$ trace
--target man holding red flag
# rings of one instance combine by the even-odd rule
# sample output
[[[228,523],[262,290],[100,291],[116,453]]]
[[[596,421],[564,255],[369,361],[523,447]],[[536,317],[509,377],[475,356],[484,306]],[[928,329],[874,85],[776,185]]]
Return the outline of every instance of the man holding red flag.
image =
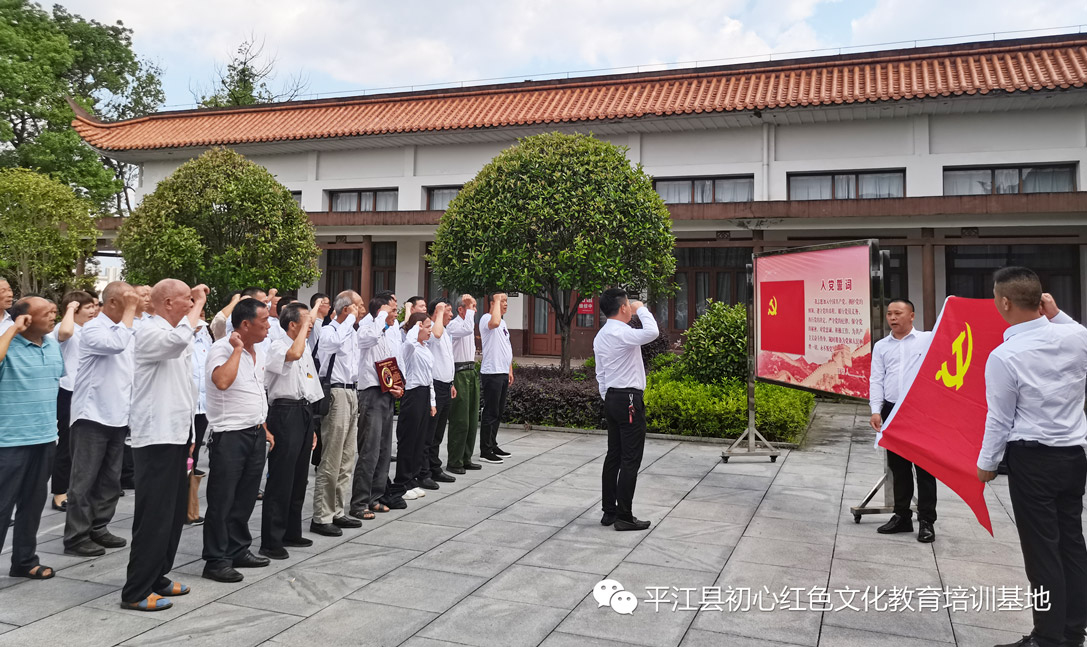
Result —
[[[1004,332],[1004,342],[992,351],[986,364],[985,377],[988,410],[983,443],[977,463],[979,481],[988,482],[995,478],[998,463],[1005,455],[1009,473],[1009,491],[1028,578],[1034,595],[1033,632],[1017,642],[1002,647],[1046,647],[1083,646],[1087,622],[1087,556],[1082,529],[1083,496],[1087,479],[1087,418],[1084,413],[1084,396],[1087,383],[1087,330],[1059,311],[1049,295],[1044,295],[1037,275],[1027,268],[1011,267],[998,270],[994,276],[994,298],[997,310],[1010,327]]]
[[[913,326],[915,315],[914,306],[908,299],[893,299],[887,306],[886,318],[892,334],[878,341],[873,348],[869,395],[871,411],[870,425],[878,433],[901,397],[905,395],[909,378],[927,351],[932,338],[932,332],[917,331]],[[887,450],[887,462],[893,477],[894,513],[889,521],[876,530],[883,535],[913,531],[911,503],[914,489],[914,470],[917,479],[919,529],[917,538],[919,542],[930,543],[935,540],[934,529],[937,493],[936,480],[929,472],[893,451]]]

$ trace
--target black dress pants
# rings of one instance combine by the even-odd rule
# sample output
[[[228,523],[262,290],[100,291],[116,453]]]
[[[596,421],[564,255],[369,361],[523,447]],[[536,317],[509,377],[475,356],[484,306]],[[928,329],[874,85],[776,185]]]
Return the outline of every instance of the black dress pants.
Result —
[[[66,548],[72,548],[104,533],[116,510],[117,503],[122,493],[121,484],[122,461],[125,448],[124,440],[128,433],[128,427],[108,427],[95,422],[80,419],[71,425],[70,444],[72,459],[71,479],[69,485],[64,544]]]
[[[442,462],[439,456],[441,445],[444,439],[452,402],[451,391],[453,382],[442,382],[435,379],[434,384],[437,414],[429,418],[428,426],[426,459],[420,473],[421,478],[428,476],[432,478],[442,473]]]
[[[936,510],[937,492],[936,479],[925,470],[891,451],[887,451],[887,462],[893,477],[894,513],[908,519],[912,518],[912,501],[914,493],[914,472],[916,472],[918,521],[935,523],[937,516]],[[880,415],[885,422],[894,407],[894,403],[884,402]]]
[[[208,420],[206,414],[195,414],[194,419],[194,430],[195,434],[194,445],[192,456],[193,462],[193,471],[197,470],[201,446],[203,445],[208,427]]]
[[[602,509],[605,514],[615,514],[619,519],[629,520],[633,518],[632,505],[638,474],[643,456],[646,430],[645,411],[642,391],[635,389],[607,389],[604,406],[608,433],[608,448],[602,471]]]
[[[386,496],[390,501],[402,496],[406,491],[419,486],[416,477],[422,467],[426,446],[424,437],[427,432],[430,410],[429,387],[422,386],[407,390],[402,397],[396,431],[397,439],[397,466],[393,482],[388,488]]]
[[[481,374],[483,407],[480,428],[480,450],[481,454],[493,453],[498,448],[497,439],[498,428],[505,411],[509,384],[509,376],[506,372],[499,374]]]
[[[1049,593],[1049,610],[1033,610],[1034,634],[1042,645],[1058,645],[1066,639],[1077,645],[1083,640],[1087,619],[1087,553],[1082,528],[1083,497],[1087,478],[1087,458],[1082,447],[1055,448],[1041,445],[1031,446],[1015,441],[1008,443],[1005,454],[1009,472],[1009,491],[1029,582],[1033,591],[1043,590]]]
[[[126,582],[122,591],[122,601],[132,603],[143,600],[156,590],[161,590],[169,586],[172,581],[165,576],[172,570],[187,512],[188,496],[187,461],[188,444],[158,444],[133,448],[135,491],[135,504],[130,555]]]
[[[37,535],[43,510],[47,497],[47,484],[53,459],[55,444],[51,442],[24,446],[0,447],[0,547],[4,542],[14,508],[15,518],[10,573],[23,575],[40,563],[36,550]]]
[[[268,456],[268,475],[262,502],[261,547],[268,549],[283,549],[285,538],[297,539],[302,537],[302,514],[308,482],[309,459],[313,440],[313,418],[311,406],[304,402],[289,403],[278,401],[269,407],[267,426],[276,441]]]
[[[69,486],[72,465],[70,447],[70,421],[72,392],[62,388],[58,390],[57,403],[58,431],[58,439],[53,461],[51,483],[51,494],[56,495],[66,494]]]
[[[248,523],[256,502],[265,464],[266,440],[262,426],[256,426],[247,429],[212,433],[208,446],[210,454],[207,493],[207,507],[203,529],[204,548],[202,556],[210,568],[229,566],[249,550],[252,540]]]

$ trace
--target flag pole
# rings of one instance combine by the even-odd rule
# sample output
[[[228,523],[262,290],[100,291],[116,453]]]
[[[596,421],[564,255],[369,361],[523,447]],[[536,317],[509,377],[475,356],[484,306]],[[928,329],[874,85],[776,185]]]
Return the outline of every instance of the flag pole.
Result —
[[[755,377],[756,368],[755,363],[755,325],[756,321],[754,316],[755,304],[753,272],[753,263],[747,265],[747,394],[748,424],[746,429],[722,454],[722,462],[727,463],[730,457],[734,455],[755,456],[768,456],[774,463],[781,452],[768,441],[756,428]],[[737,449],[746,438],[746,449]],[[758,449],[758,443],[765,445],[765,449]]]

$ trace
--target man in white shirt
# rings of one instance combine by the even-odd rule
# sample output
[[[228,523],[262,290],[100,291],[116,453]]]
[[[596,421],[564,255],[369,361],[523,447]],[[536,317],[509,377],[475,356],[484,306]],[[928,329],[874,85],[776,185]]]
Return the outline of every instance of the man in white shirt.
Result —
[[[268,408],[264,382],[266,357],[258,345],[267,338],[269,323],[267,306],[253,298],[238,302],[231,315],[234,332],[213,344],[206,366],[208,419],[211,437],[208,443],[210,457],[202,556],[206,562],[202,577],[223,582],[238,582],[244,578],[235,568],[266,567],[270,560],[255,555],[249,550],[252,540],[248,522],[256,502],[265,463],[266,444],[274,445],[274,439],[264,426]]]
[[[480,459],[485,462],[499,464],[503,463],[502,457],[511,455],[499,447],[497,440],[498,428],[505,411],[508,389],[514,379],[512,367],[512,347],[508,328],[503,318],[508,308],[508,297],[503,291],[490,294],[490,311],[481,317],[479,324],[482,346],[481,376],[483,407],[480,430]]]
[[[169,579],[186,517],[188,499],[187,464],[196,400],[196,387],[191,378],[194,329],[209,292],[204,284],[191,289],[184,282],[165,278],[152,288],[150,297],[155,314],[135,332],[135,373],[131,419],[132,450],[134,463],[135,499],[132,543],[126,581],[121,594],[121,608],[144,611],[154,611],[170,608],[173,604],[165,597],[188,594],[190,587]]]
[[[637,519],[632,513],[632,503],[644,449],[646,427],[644,401],[645,375],[641,347],[659,336],[658,326],[650,311],[639,301],[630,302],[625,290],[613,288],[604,291],[600,299],[600,307],[607,320],[594,339],[594,352],[599,390],[604,403],[605,416],[608,428],[608,449],[602,469],[602,525],[613,525],[617,531],[643,531],[649,528],[650,522]],[[634,313],[639,317],[643,328],[635,329],[628,325]]]
[[[67,494],[71,473],[70,436],[72,394],[78,370],[79,354],[79,343],[82,327],[98,313],[92,295],[82,291],[72,291],[64,295],[59,308],[63,315],[62,320],[50,334],[59,344],[65,366],[65,375],[60,379],[57,402],[57,423],[58,438],[50,484],[53,497],[52,509],[67,511]]]
[[[439,455],[448,420],[451,402],[458,395],[453,383],[455,375],[455,365],[453,353],[453,342],[446,325],[452,322],[452,306],[442,298],[431,302],[429,316],[433,322],[431,337],[427,344],[431,351],[434,362],[433,371],[433,388],[436,399],[436,414],[429,419],[429,424],[425,438],[426,448],[421,472],[418,478],[421,488],[435,490],[439,488],[438,483],[451,483],[457,480],[442,470],[442,462]]]
[[[932,333],[915,330],[913,326],[915,315],[913,303],[906,299],[893,299],[887,305],[886,318],[892,334],[878,341],[873,348],[870,381],[870,425],[877,433],[896,405],[904,395],[910,379],[918,369],[931,341]],[[936,508],[937,487],[935,478],[925,470],[891,451],[887,451],[887,462],[893,477],[894,513],[889,521],[876,530],[883,535],[913,531],[911,504],[914,490],[914,471],[916,471],[919,527],[917,541],[930,544],[935,539],[934,526],[937,517]]]
[[[13,325],[13,319],[8,311],[12,308],[14,300],[14,294],[9,282],[0,276],[0,334],[3,334],[7,329]]]
[[[388,512],[392,508],[401,509],[407,507],[402,498],[389,500],[386,496],[391,459],[395,400],[404,394],[400,388],[387,392],[381,390],[375,363],[391,358],[397,358],[399,369],[404,371],[398,357],[402,333],[397,321],[397,302],[394,294],[388,291],[379,293],[370,301],[369,308],[373,316],[367,316],[360,325],[358,333],[360,352],[358,371],[359,406],[358,457],[352,484],[351,515],[369,521],[378,513]]]
[[[82,327],[80,345],[79,378],[74,385],[71,418],[70,445],[72,465],[64,538],[65,553],[85,557],[103,555],[105,548],[121,548],[128,542],[108,531],[107,525],[112,519],[121,493],[121,476],[126,437],[128,433],[134,368],[134,320],[141,297],[125,282],[112,282],[103,290],[101,312]]]
[[[1087,330],[1060,311],[1049,295],[1043,295],[1039,276],[1025,267],[1006,267],[994,273],[994,299],[997,310],[1010,326],[1004,333],[1004,342],[990,353],[985,370],[987,414],[983,443],[977,464],[979,481],[992,481],[1002,455],[1007,459],[1009,492],[1027,574],[1033,592],[1044,591],[1048,598],[1033,608],[1033,633],[1008,646],[1034,647],[1083,646],[1087,620],[1087,557],[1082,526],[1083,499],[1087,475],[1087,418],[1084,413],[1084,396],[1087,385]]]
[[[333,304],[335,316],[329,325],[322,328],[318,351],[322,374],[331,386],[331,402],[328,415],[324,416],[321,424],[322,458],[316,472],[312,517],[310,531],[327,536],[340,536],[343,528],[360,528],[362,522],[346,514],[351,495],[351,478],[357,456],[357,428],[359,416],[357,389],[359,354],[355,323],[366,314],[365,305],[357,292],[349,290],[337,294]]]
[[[203,445],[208,425],[206,404],[207,400],[207,391],[206,368],[207,359],[214,341],[211,336],[208,324],[204,319],[204,312],[201,312],[194,333],[194,341],[192,358],[193,382],[197,390],[197,399],[194,420],[195,437],[193,443],[193,473],[201,477],[205,473],[198,468],[201,445]]]
[[[313,545],[311,540],[303,538],[301,520],[308,480],[309,455],[315,444],[312,405],[324,397],[317,371],[306,343],[319,313],[296,301],[283,307],[277,324],[286,331],[286,339],[272,342],[269,352],[265,380],[270,405],[267,426],[276,441],[268,459],[268,477],[263,499],[261,542],[260,554],[271,559],[285,559],[290,556],[285,546],[303,547]]]
[[[450,321],[446,327],[453,349],[455,374],[453,384],[457,397],[451,401],[450,410],[447,470],[454,474],[465,474],[465,470],[478,470],[482,467],[471,460],[475,447],[479,422],[480,400],[480,379],[475,364],[476,351],[475,336],[475,323],[476,301],[470,294],[461,295],[457,310],[458,316]]]

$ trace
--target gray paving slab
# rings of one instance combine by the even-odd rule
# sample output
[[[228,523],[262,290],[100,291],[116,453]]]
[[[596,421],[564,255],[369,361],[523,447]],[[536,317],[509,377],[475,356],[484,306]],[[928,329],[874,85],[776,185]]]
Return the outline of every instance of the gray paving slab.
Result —
[[[738,523],[730,521],[696,519],[676,516],[674,511],[652,528],[649,537],[657,539],[675,540],[699,544],[720,545],[728,545],[733,546],[737,544],[746,528],[746,522]]]
[[[462,532],[460,528],[419,523],[404,519],[393,521],[353,539],[349,543],[358,543],[419,551],[427,551]]]
[[[463,528],[468,528],[495,514],[498,509],[477,506],[459,505],[450,502],[442,501],[406,514],[403,518],[418,523],[426,523]]]
[[[294,625],[289,629],[275,636],[273,642],[277,645],[288,645],[294,647],[355,647],[361,644],[372,645],[376,647],[394,647],[401,644],[433,620],[438,614],[428,612],[348,599],[343,599]]]
[[[732,552],[732,544],[701,544],[673,539],[656,538],[650,535],[644,540],[624,559],[624,563],[638,563],[714,573],[719,573],[724,566]]]
[[[279,573],[222,598],[220,602],[258,609],[308,617],[369,583],[369,580],[325,573],[296,567]]]
[[[787,541],[762,537],[741,537],[732,552],[732,558],[739,561],[768,565],[829,571],[834,550],[834,546]]]
[[[798,644],[767,640],[762,638],[753,638],[723,634],[695,629],[690,629],[680,644],[680,647],[718,647],[724,645],[731,647],[785,647]]]
[[[552,505],[540,503],[521,502],[494,515],[491,519],[509,522],[516,522],[528,524],[535,524],[560,528],[566,526],[573,520],[591,510],[596,509],[596,506],[590,507],[582,504],[576,505]]]
[[[118,608],[109,611],[80,606],[76,606],[21,627],[7,625],[8,631],[0,630],[0,647],[31,647],[56,645],[58,637],[71,634],[74,628],[78,628],[78,644],[82,647],[103,647],[115,645],[152,629],[160,624],[148,618],[148,614],[126,612]]]
[[[580,602],[600,579],[598,575],[556,569],[514,564],[492,579],[472,595],[560,609],[572,610]]]
[[[520,523],[496,519],[487,519],[456,536],[457,541],[481,544],[503,546],[520,549],[527,551],[536,547],[556,532],[557,528],[538,524]]]
[[[229,645],[233,647],[249,647],[259,644],[283,631],[299,621],[300,617],[292,615],[212,602],[177,619],[160,625],[154,629],[122,643],[126,647],[152,647],[160,645],[183,645],[195,647]]]
[[[505,600],[492,599],[473,595],[463,600],[426,627],[419,635],[423,637],[439,639],[455,639],[458,643],[480,647],[532,647],[540,644],[568,613],[564,610]]]
[[[544,542],[519,560],[519,564],[587,573],[603,576],[615,569],[631,551],[630,547],[612,546],[553,538]]]
[[[477,544],[452,540],[416,558],[410,565],[420,568],[487,577],[493,577],[526,554],[528,550],[502,546]]]
[[[369,580],[374,580],[423,554],[419,551],[383,546],[378,546],[363,544],[350,543],[338,546],[305,561],[305,569]]]
[[[486,577],[418,568],[411,566],[402,566],[348,595],[349,599],[436,613],[443,613],[455,604],[488,581]]]
[[[115,586],[72,579],[58,575],[51,579],[44,581],[27,581],[0,591],[0,622],[15,625],[25,625],[60,612],[119,589]]]

